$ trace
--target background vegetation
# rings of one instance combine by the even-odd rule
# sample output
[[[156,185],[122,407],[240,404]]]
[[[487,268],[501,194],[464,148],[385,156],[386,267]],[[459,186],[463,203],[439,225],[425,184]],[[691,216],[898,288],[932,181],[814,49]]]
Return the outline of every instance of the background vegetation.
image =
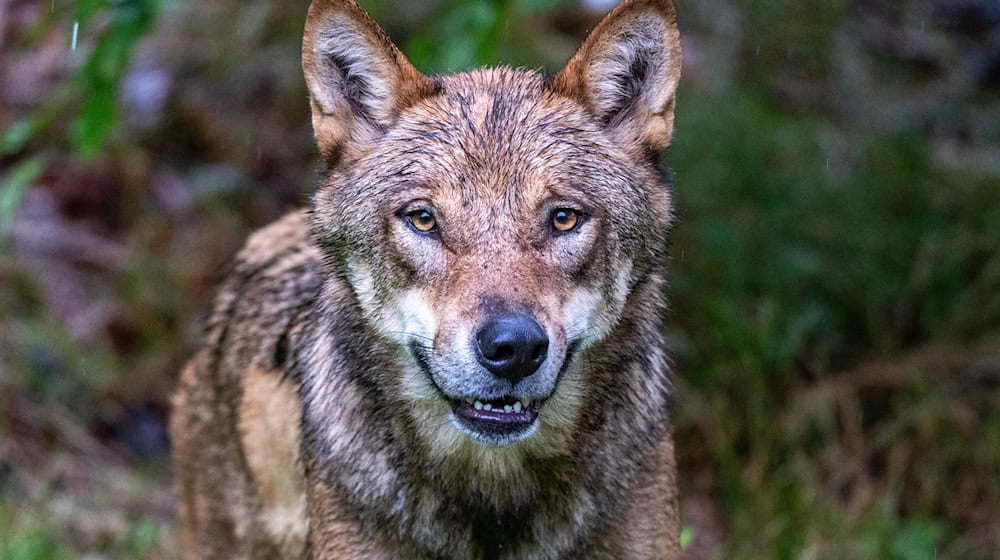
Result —
[[[990,0],[676,0],[684,36],[685,74],[679,99],[675,143],[669,153],[681,222],[675,234],[669,335],[677,368],[677,433],[683,478],[684,540],[690,558],[1000,559],[1000,4]],[[175,373],[197,343],[199,328],[225,264],[250,230],[303,203],[314,182],[315,160],[298,52],[307,1],[7,0],[0,7],[0,558],[18,560],[77,558],[176,558],[164,420]],[[571,0],[363,1],[424,72],[454,71],[498,62],[556,71],[599,17],[603,2]]]

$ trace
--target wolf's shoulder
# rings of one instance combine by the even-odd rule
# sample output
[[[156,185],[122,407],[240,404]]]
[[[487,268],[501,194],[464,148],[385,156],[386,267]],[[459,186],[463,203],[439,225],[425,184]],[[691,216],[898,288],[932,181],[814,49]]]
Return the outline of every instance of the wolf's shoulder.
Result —
[[[233,261],[232,266],[216,297],[215,304],[207,325],[207,346],[222,349],[223,353],[236,355],[242,364],[248,357],[252,363],[276,353],[283,354],[282,348],[290,334],[298,328],[311,310],[322,287],[323,271],[322,253],[312,241],[308,215],[304,210],[288,214],[251,234]]]
[[[252,307],[256,305],[286,307],[296,301],[313,296],[318,289],[322,258],[321,252],[312,241],[308,216],[305,211],[292,212],[251,234],[234,259],[231,269],[218,295],[216,310],[232,307],[234,303],[242,308]],[[240,297],[238,302],[227,301],[234,296]],[[263,313],[267,314],[267,309],[260,309]]]
[[[298,256],[300,261],[302,257],[314,256],[319,259],[319,252],[311,241],[309,219],[307,212],[303,210],[296,210],[287,214],[275,221],[251,233],[235,258],[234,271],[250,268],[254,269],[282,261]]]

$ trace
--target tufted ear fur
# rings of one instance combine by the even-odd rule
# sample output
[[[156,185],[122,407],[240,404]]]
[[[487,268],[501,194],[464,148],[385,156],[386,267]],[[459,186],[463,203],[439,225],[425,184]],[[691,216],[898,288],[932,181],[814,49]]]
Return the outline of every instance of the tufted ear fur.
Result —
[[[617,141],[637,155],[646,156],[650,151],[660,152],[670,144],[673,125],[675,95],[681,69],[681,47],[675,12],[671,0],[626,0],[608,15],[593,31],[582,46],[552,82],[552,90],[576,99],[590,109]]]
[[[353,0],[313,0],[308,11],[303,42],[303,67],[311,99],[313,127],[319,150],[328,158],[333,158],[349,143],[362,144],[376,140],[393,124],[401,111],[426,96],[433,94],[435,88],[433,82],[416,70],[373,19]]]

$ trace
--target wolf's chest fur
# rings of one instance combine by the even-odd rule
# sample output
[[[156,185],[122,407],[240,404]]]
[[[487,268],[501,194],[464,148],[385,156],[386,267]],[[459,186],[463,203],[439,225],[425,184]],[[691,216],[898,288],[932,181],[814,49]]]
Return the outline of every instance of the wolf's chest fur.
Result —
[[[317,142],[328,164],[310,210],[291,214],[252,235],[219,293],[202,349],[183,371],[171,423],[185,558],[674,558],[679,555],[674,461],[668,410],[670,387],[661,331],[664,310],[663,273],[673,206],[654,157],[670,143],[680,52],[673,10],[668,0],[626,1],[607,18],[555,79],[504,68],[429,79],[415,70],[364,12],[349,0],[315,0],[307,19],[303,53]]]

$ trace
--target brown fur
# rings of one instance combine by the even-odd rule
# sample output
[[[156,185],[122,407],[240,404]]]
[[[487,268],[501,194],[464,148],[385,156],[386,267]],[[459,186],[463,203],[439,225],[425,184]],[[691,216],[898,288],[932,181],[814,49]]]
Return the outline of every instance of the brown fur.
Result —
[[[668,409],[670,386],[661,331],[665,304],[661,290],[673,204],[654,157],[669,144],[681,52],[670,0],[626,0],[598,27],[562,73],[549,82],[537,74],[504,68],[433,78],[419,75],[368,16],[350,0],[315,0],[307,18],[303,57],[318,144],[328,165],[310,211],[291,214],[252,235],[220,291],[202,349],[182,373],[171,422],[185,558],[679,558],[675,471]],[[545,364],[515,386],[486,374],[470,356],[470,334],[490,316],[509,309],[530,314],[545,328],[550,344]],[[519,439],[484,443],[455,426],[449,400],[502,394],[544,400],[534,433]],[[555,236],[546,221],[554,207],[577,207],[586,218],[575,232]],[[405,212],[432,207],[439,231],[426,237],[408,229]]]

